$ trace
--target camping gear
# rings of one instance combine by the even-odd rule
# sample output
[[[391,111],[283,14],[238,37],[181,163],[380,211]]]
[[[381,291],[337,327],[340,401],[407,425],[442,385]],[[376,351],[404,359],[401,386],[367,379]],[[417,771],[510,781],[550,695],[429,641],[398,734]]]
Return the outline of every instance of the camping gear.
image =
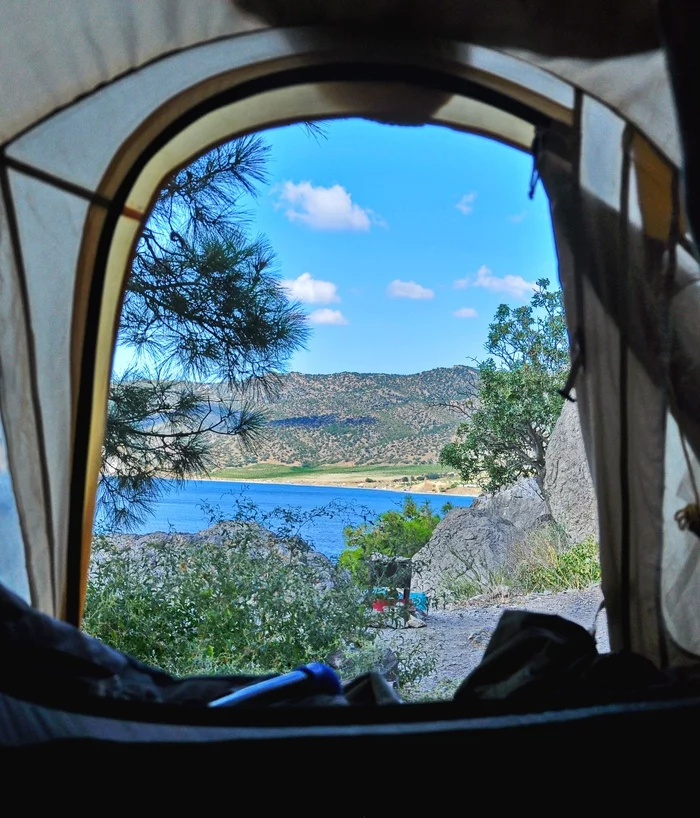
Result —
[[[342,694],[340,679],[334,670],[327,665],[317,662],[306,665],[288,673],[262,680],[213,701],[207,706],[212,707],[227,707],[241,705],[250,705],[261,706],[291,699],[319,695],[337,696]]]
[[[428,610],[428,595],[422,592],[411,592],[409,598],[410,603],[416,610],[427,614]]]
[[[4,628],[32,621],[32,628],[15,630],[12,660],[4,656],[0,694],[0,745],[32,747],[38,753],[109,758],[123,770],[138,745],[179,753],[191,777],[199,763],[209,772],[221,747],[235,750],[237,776],[266,767],[279,775],[297,757],[318,776],[338,770],[338,758],[381,756],[383,776],[406,757],[393,751],[420,735],[422,769],[441,774],[447,748],[456,742],[476,773],[505,745],[520,765],[534,764],[533,742],[544,738],[558,749],[585,735],[600,758],[658,765],[652,747],[663,747],[666,760],[700,722],[697,698],[638,701],[513,717],[505,710],[459,710],[455,705],[375,708],[368,717],[351,708],[255,709],[254,718],[243,708],[200,708],[195,719],[160,701],[127,703],[101,694],[137,677],[151,690],[171,689],[170,681],[74,632],[84,604],[108,386],[116,328],[133,244],[166,177],[207,149],[236,135],[303,119],[358,116],[405,124],[438,123],[494,138],[533,154],[534,174],[549,194],[571,345],[571,375],[598,502],[602,579],[613,651],[640,656],[663,673],[696,666],[700,655],[700,545],[692,524],[698,509],[700,437],[700,285],[693,238],[700,229],[700,119],[697,112],[699,8],[697,0],[595,0],[574,4],[553,0],[457,0],[438,2],[245,2],[262,17],[247,14],[228,0],[4,0],[0,8],[0,404],[17,524],[3,533],[0,582],[49,619],[32,620],[13,598],[3,604]]]
[[[376,587],[372,589],[372,596],[379,597],[372,602],[372,607],[376,610],[384,610],[387,605],[393,605],[397,603],[409,604],[413,608],[424,613],[428,612],[429,603],[427,594],[420,592],[412,592],[406,597],[404,593],[399,594],[396,599],[390,599],[386,598],[389,589]]]
[[[406,557],[389,557],[383,554],[373,554],[367,562],[370,582],[379,585],[403,589],[400,598],[407,605],[409,598],[413,567],[411,559]],[[387,594],[387,587],[375,589],[374,594],[378,591],[383,594]]]

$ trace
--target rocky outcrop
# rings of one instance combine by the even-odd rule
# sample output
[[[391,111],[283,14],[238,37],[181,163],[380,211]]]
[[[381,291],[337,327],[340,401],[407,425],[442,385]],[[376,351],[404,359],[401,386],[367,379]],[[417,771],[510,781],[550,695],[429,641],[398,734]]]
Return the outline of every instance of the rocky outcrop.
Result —
[[[187,532],[166,532],[158,531],[145,534],[124,534],[116,533],[108,535],[109,540],[120,549],[143,549],[154,544],[187,547],[210,544],[221,545],[232,543],[239,545],[251,545],[257,548],[263,545],[272,545],[278,541],[274,534],[255,522],[221,521],[203,530],[191,533]]]
[[[143,535],[127,534],[112,534],[107,537],[111,544],[134,559],[135,564],[146,566],[149,562],[142,557],[151,557],[158,548],[167,547],[181,550],[185,559],[188,550],[205,546],[234,546],[239,550],[243,549],[251,559],[263,558],[273,549],[285,559],[300,559],[313,568],[317,589],[324,590],[333,587],[336,580],[336,568],[328,557],[312,548],[300,538],[281,538],[256,522],[222,521],[204,530],[192,533],[172,532],[155,532]],[[91,563],[96,564],[103,556],[95,554]]]
[[[428,544],[414,555],[412,590],[421,591],[434,598],[469,583],[477,589],[491,584],[495,574],[506,567],[514,545],[523,538],[523,531],[504,518],[485,511],[468,508],[456,508],[451,510],[436,528]]]
[[[564,528],[570,541],[575,544],[591,537],[598,540],[598,521],[595,494],[585,453],[577,406],[567,400],[549,442],[546,457],[545,491],[554,520]]]
[[[525,532],[539,527],[552,521],[552,517],[548,503],[540,491],[535,478],[525,478],[518,481],[515,485],[501,490],[491,495],[483,495],[475,500],[471,508],[504,518]]]
[[[413,589],[422,591],[433,597],[448,594],[469,582],[475,589],[490,586],[500,570],[512,568],[517,545],[525,539],[529,532],[554,521],[562,526],[572,544],[598,535],[596,501],[584,449],[576,404],[567,402],[551,436],[546,458],[545,492],[543,497],[534,478],[520,480],[515,486],[476,499],[470,508],[453,509],[436,528],[428,544],[413,557]]]

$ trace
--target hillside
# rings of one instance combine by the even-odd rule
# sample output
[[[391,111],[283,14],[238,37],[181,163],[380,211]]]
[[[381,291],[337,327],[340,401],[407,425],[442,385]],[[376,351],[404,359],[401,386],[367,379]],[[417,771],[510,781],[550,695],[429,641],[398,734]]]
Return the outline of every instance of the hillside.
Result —
[[[243,451],[235,439],[216,440],[216,460],[219,467],[232,467],[255,463],[314,464],[391,464],[436,463],[442,447],[451,440],[461,419],[453,413],[430,404],[464,399],[474,394],[474,370],[465,365],[431,370],[413,375],[339,373],[327,375],[308,375],[293,373],[283,376],[278,396],[262,406],[269,422],[264,434],[253,450]]]

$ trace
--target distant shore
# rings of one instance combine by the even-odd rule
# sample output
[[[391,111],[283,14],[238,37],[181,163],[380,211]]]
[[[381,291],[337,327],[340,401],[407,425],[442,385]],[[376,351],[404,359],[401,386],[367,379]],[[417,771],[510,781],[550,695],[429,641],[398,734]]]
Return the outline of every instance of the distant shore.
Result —
[[[332,488],[367,489],[402,492],[406,493],[469,496],[477,497],[481,492],[477,486],[461,484],[451,477],[441,475],[433,477],[430,467],[418,467],[412,465],[407,467],[395,466],[381,467],[371,466],[366,469],[352,466],[342,467],[320,467],[305,469],[298,467],[277,467],[280,473],[273,475],[259,473],[264,469],[257,467],[252,467],[247,475],[244,468],[227,470],[236,474],[217,473],[201,478],[216,481],[242,483],[258,483],[279,485],[312,486]]]

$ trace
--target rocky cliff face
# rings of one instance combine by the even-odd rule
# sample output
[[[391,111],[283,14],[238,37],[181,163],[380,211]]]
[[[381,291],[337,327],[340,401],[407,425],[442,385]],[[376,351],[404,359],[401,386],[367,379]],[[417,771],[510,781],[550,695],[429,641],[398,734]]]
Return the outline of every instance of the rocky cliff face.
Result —
[[[585,453],[577,405],[567,401],[550,439],[546,457],[545,491],[554,520],[563,527],[572,543],[578,543],[590,537],[598,540],[598,520],[595,494]]]
[[[436,528],[428,544],[413,557],[413,577],[412,588],[434,597],[441,592],[453,590],[461,583],[470,583],[477,585],[488,585],[495,574],[505,566],[514,546],[523,537],[523,532],[506,519],[488,512],[463,508],[455,508],[449,512]]]
[[[545,497],[540,492],[534,478],[520,480],[517,484],[494,494],[479,497],[470,508],[452,510],[436,528],[429,543],[414,556],[414,587],[433,596],[453,590],[461,582],[468,581],[477,584],[486,584],[500,569],[512,567],[517,544],[527,538],[527,533],[554,521],[563,527],[571,544],[598,537],[596,500],[585,454],[577,407],[568,401],[564,406],[549,443],[546,460]]]
[[[486,512],[493,515],[502,517],[524,531],[527,531],[553,521],[547,501],[540,491],[534,478],[527,478],[519,481],[513,486],[504,489],[492,495],[483,495],[475,500],[471,507],[472,509]]]

